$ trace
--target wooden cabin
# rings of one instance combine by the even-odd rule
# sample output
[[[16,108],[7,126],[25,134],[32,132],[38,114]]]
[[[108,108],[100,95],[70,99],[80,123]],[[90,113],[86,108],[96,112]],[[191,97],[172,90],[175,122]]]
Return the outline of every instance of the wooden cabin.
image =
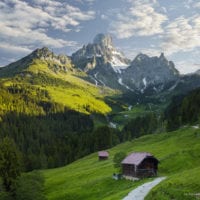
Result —
[[[98,154],[99,160],[107,160],[109,156],[109,153],[106,151],[99,151]]]
[[[138,152],[128,155],[122,162],[122,172],[124,176],[140,178],[155,176],[157,175],[158,165],[159,161],[154,156],[149,153],[145,152]]]

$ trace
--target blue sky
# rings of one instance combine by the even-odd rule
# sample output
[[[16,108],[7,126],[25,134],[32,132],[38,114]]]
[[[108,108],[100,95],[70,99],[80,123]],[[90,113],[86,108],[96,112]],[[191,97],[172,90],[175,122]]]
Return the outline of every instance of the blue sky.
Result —
[[[70,55],[84,44],[91,42],[97,33],[107,33],[112,35],[115,46],[120,50],[128,57],[132,59],[140,52],[148,54],[150,56],[154,56],[164,52],[167,58],[173,61],[181,73],[186,73],[193,72],[200,68],[200,0],[104,0],[10,0],[0,0],[0,66],[3,66],[20,58],[26,55],[35,49],[46,46],[58,53],[62,53]]]

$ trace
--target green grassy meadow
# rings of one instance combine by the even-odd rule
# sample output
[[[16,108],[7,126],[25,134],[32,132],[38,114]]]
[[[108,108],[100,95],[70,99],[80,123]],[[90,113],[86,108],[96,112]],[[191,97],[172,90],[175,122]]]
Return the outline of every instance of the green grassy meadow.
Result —
[[[105,161],[98,161],[97,153],[92,154],[77,161],[67,166],[60,168],[47,170],[43,170],[42,172],[45,178],[45,193],[48,200],[87,200],[112,200],[121,199],[124,197],[133,189],[144,182],[151,180],[152,179],[145,179],[137,182],[133,182],[126,180],[121,180],[117,181],[112,179],[112,174],[117,171],[114,169],[112,160],[115,153],[121,151],[128,153],[136,151],[141,151],[150,152],[160,160],[159,171],[159,176],[167,176],[168,178],[155,188],[146,198],[148,200],[157,199],[161,200],[174,199],[182,200],[187,199],[194,199],[197,197],[191,195],[200,192],[200,130],[192,127],[186,127],[176,131],[168,133],[149,135],[121,144],[109,150],[110,154],[109,160]]]
[[[29,96],[32,95],[34,99],[34,91],[38,90],[38,89],[46,91],[49,95],[49,99],[45,99],[45,101],[50,101],[65,106],[69,109],[77,111],[86,114],[95,113],[104,115],[111,112],[111,107],[104,102],[104,97],[114,94],[114,91],[108,88],[104,87],[98,87],[80,78],[86,76],[85,72],[80,72],[71,66],[66,65],[67,71],[59,70],[52,68],[53,64],[49,61],[34,59],[31,63],[27,64],[27,65],[20,73],[16,71],[16,74],[10,74],[9,68],[3,71],[4,78],[2,78],[0,83],[6,88],[16,85],[20,87],[25,89],[32,86],[32,90]]]

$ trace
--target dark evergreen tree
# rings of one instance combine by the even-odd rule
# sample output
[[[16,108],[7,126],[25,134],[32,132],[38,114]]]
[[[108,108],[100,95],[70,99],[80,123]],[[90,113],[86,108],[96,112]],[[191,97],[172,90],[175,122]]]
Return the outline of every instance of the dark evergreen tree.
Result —
[[[159,120],[156,114],[154,113],[150,113],[144,116],[142,116],[136,117],[136,118],[129,121],[124,127],[123,132],[122,130],[123,134],[124,141],[129,140],[132,138],[136,138],[146,134],[151,134],[155,132],[157,132],[156,131],[160,125],[161,121],[160,123]]]
[[[0,144],[0,175],[2,179],[4,188],[6,191],[11,193],[14,195],[16,187],[16,181],[19,176],[20,176],[21,170],[21,165],[20,154],[16,147],[16,146],[13,140],[7,137],[3,139]]]

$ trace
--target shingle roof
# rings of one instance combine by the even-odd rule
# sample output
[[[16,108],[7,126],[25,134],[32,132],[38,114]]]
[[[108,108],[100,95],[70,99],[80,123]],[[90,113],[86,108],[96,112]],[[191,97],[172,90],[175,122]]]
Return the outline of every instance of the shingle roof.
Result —
[[[106,151],[99,151],[98,154],[99,157],[108,157],[109,155],[110,154]]]
[[[130,164],[139,165],[145,158],[149,157],[153,157],[150,153],[144,152],[137,152],[133,153],[127,156],[122,162],[122,164]]]

